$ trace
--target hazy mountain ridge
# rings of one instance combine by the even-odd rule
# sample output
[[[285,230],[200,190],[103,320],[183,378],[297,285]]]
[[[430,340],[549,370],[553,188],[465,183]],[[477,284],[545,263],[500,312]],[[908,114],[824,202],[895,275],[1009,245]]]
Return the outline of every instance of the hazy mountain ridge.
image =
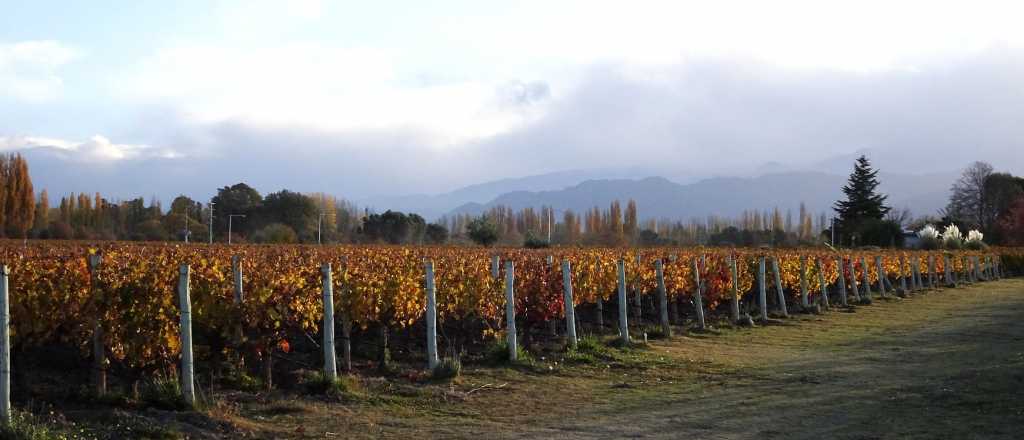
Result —
[[[812,171],[793,171],[769,174],[751,178],[737,177],[719,177],[704,179],[692,184],[680,184],[662,177],[649,177],[641,179],[591,179],[561,190],[535,191],[516,191],[503,194],[486,203],[468,203],[453,210],[452,214],[462,213],[479,214],[496,205],[503,205],[518,209],[544,205],[553,206],[558,210],[570,209],[579,213],[596,206],[604,209],[613,200],[635,199],[638,204],[641,218],[657,218],[686,219],[711,215],[734,217],[749,209],[769,210],[777,206],[783,210],[792,210],[795,216],[802,201],[814,215],[822,212],[831,213],[832,204],[841,197],[841,187],[845,184],[846,176]],[[946,204],[947,190],[957,173],[936,173],[926,175],[880,174],[882,192],[890,195],[889,204],[897,208],[908,207],[915,216],[933,215]]]

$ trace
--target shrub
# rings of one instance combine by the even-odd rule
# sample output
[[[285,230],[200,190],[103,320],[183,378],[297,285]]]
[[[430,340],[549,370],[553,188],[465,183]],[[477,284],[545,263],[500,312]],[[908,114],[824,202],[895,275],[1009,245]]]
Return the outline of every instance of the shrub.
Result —
[[[440,361],[438,365],[434,367],[431,373],[432,379],[441,380],[453,379],[457,377],[461,374],[462,365],[458,355],[456,353],[455,355],[446,357]]]
[[[70,438],[64,434],[55,431],[47,426],[45,422],[38,420],[33,415],[16,411],[12,411],[12,417],[10,425],[6,426],[0,426],[0,438],[14,440],[51,440]]]
[[[334,396],[344,396],[354,393],[358,388],[358,382],[354,377],[346,375],[341,375],[334,379],[330,379],[327,375],[322,372],[317,372],[304,378],[301,384],[302,389],[308,394]]]
[[[539,249],[546,248],[550,247],[550,243],[545,240],[535,236],[532,232],[528,232],[523,244],[524,247],[530,249]]]
[[[189,405],[183,398],[181,385],[176,377],[170,377],[158,376],[144,383],[141,392],[141,399],[146,405],[161,409],[170,410],[184,410],[189,409]]]
[[[482,217],[473,220],[467,225],[468,237],[476,243],[486,247],[493,245],[498,239],[497,226],[486,218]]]
[[[491,343],[485,350],[484,360],[489,364],[495,365],[506,364],[510,363],[508,345],[506,341],[501,340]],[[523,349],[522,345],[517,345],[517,359],[516,363],[523,364],[533,364],[533,359],[529,352]]]
[[[299,240],[296,232],[290,227],[281,223],[272,223],[259,231],[254,235],[254,240],[259,243],[265,243],[282,244],[295,243]]]

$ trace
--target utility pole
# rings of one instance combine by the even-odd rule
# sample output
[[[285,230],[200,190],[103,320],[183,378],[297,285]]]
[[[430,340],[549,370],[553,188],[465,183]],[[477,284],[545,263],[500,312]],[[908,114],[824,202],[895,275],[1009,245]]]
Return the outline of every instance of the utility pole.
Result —
[[[227,217],[229,217],[229,225],[228,238],[228,242],[229,246],[231,244],[232,234],[232,224],[233,218],[238,217],[245,218],[246,216],[242,214],[231,214]]]
[[[322,221],[325,214],[324,212],[320,212],[318,218],[318,245],[322,245],[321,241]]]
[[[835,245],[835,217],[831,217],[831,226],[830,228],[831,232],[831,245],[834,249]]]
[[[213,240],[213,229],[214,207],[215,203],[211,201],[209,204],[209,242],[212,246]]]
[[[188,245],[190,232],[189,227],[188,207],[186,207],[183,212],[184,212],[184,243]]]

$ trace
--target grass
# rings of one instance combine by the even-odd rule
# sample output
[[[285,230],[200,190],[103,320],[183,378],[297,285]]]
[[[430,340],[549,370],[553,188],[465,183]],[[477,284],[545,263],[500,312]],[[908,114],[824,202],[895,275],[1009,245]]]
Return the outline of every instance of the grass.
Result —
[[[68,433],[59,431],[30,414],[18,411],[13,411],[11,425],[0,427],[0,439],[11,440],[48,440],[67,439],[74,438]]]
[[[1024,281],[1010,280],[907,297],[901,301],[880,301],[849,314],[834,310],[820,314],[795,314],[780,325],[749,327],[721,325],[716,332],[682,332],[672,340],[651,338],[649,344],[621,344],[616,336],[583,335],[573,349],[531,346],[534,355],[520,348],[518,362],[509,362],[507,346],[501,341],[489,345],[481,361],[469,360],[430,373],[436,380],[423,380],[423,376],[343,376],[337,384],[311,374],[302,384],[302,394],[278,391],[253,395],[231,391],[219,396],[231,410],[220,416],[209,410],[202,414],[228,426],[219,432],[244,432],[255,438],[477,438],[483,431],[503,437],[621,437],[764,438],[1013,438],[1024,429],[1024,403],[1016,397],[1024,390],[1019,371],[1024,371],[1024,328],[1018,318],[1024,313]],[[192,412],[174,415],[179,424],[198,414]],[[163,395],[181,395],[169,384]],[[320,398],[324,395],[344,396],[341,400]]]

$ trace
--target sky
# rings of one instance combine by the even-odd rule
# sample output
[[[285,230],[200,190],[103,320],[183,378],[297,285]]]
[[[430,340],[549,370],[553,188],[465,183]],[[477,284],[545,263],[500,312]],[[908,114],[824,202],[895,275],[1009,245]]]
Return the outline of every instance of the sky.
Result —
[[[263,190],[323,191],[356,200],[373,196],[440,192],[483,181],[575,169],[638,169],[680,180],[755,173],[768,162],[812,168],[832,158],[865,152],[890,171],[926,173],[961,169],[976,159],[992,162],[999,171],[1024,172],[1024,26],[1018,25],[1024,9],[1020,2],[642,1],[290,1],[0,1],[0,151],[23,151],[29,158],[36,187],[56,194],[98,191],[113,198],[146,197],[169,199],[180,192],[205,201],[218,187],[243,181]]]

